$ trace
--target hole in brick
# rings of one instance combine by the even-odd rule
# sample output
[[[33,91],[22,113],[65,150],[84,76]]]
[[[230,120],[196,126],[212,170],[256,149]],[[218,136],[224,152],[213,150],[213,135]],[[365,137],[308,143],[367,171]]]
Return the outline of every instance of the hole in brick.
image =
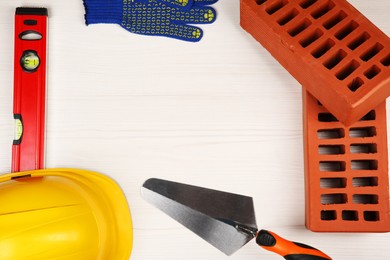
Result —
[[[359,25],[354,21],[352,21],[349,23],[336,33],[335,36],[337,39],[342,40],[355,30]]]
[[[318,59],[319,58],[329,51],[335,44],[335,42],[333,40],[329,39],[322,44],[315,50],[312,52],[312,56]]]
[[[345,12],[341,11],[339,13],[329,19],[323,24],[324,28],[326,28],[328,30],[332,28],[339,23],[348,16],[347,15]]]
[[[313,4],[317,2],[317,0],[304,0],[300,2],[299,5],[304,9],[306,9],[313,5]]]
[[[342,138],[345,136],[345,132],[344,129],[322,129],[317,131],[317,135],[319,139],[337,139]]]
[[[360,78],[358,77],[354,79],[353,80],[348,86],[349,89],[353,92],[357,91],[364,83],[364,81]]]
[[[322,194],[321,197],[321,204],[325,205],[334,204],[343,204],[347,203],[347,195],[345,194]]]
[[[318,19],[327,13],[335,7],[335,5],[332,1],[328,1],[327,3],[316,10],[311,14],[314,19]]]
[[[349,132],[349,136],[353,138],[357,138],[372,137],[376,136],[376,128],[374,127],[363,127],[359,128],[351,128]]]
[[[296,9],[293,9],[290,11],[285,15],[278,20],[279,25],[283,26],[284,25],[285,25],[296,17],[299,13]]]
[[[346,186],[346,178],[321,178],[320,181],[320,187],[323,188],[345,188]]]
[[[380,68],[375,65],[373,66],[365,72],[364,71],[364,75],[368,78],[366,79],[372,79],[376,76],[381,72]]]
[[[345,162],[337,161],[321,161],[319,165],[320,167],[320,171],[325,172],[323,171],[332,172],[336,172],[345,171]]]
[[[323,34],[323,32],[321,30],[317,29],[315,31],[304,39],[301,40],[300,43],[303,48],[305,48],[307,47],[320,38]]]
[[[365,32],[359,36],[355,39],[351,41],[348,45],[348,47],[352,50],[354,50],[360,46],[365,42],[371,37],[367,32]]]
[[[275,13],[285,6],[286,5],[288,4],[288,0],[283,0],[279,1],[274,4],[266,9],[266,12],[270,15],[274,14]]]
[[[388,55],[383,59],[381,61],[382,64],[386,67],[390,66],[390,54]]]
[[[357,177],[352,179],[352,185],[355,187],[369,187],[378,186],[378,178],[376,177]]]
[[[378,164],[377,160],[352,160],[351,163],[351,169],[354,170],[377,170],[378,168]]]
[[[305,19],[295,27],[289,30],[288,32],[290,35],[290,36],[294,37],[301,33],[302,32],[311,25],[311,21],[307,19]]]
[[[336,212],[335,210],[322,210],[321,213],[321,220],[327,221],[336,220],[337,217]]]
[[[375,110],[371,110],[371,111],[361,118],[359,121],[371,121],[376,119],[376,115]]]
[[[378,221],[380,220],[379,213],[378,211],[364,211],[364,220],[367,221]]]
[[[358,219],[358,213],[357,211],[347,210],[343,210],[342,213],[342,218],[343,220],[352,221],[357,221]]]
[[[367,194],[357,194],[353,195],[353,202],[356,204],[378,204],[378,197],[377,195]]]
[[[340,63],[347,55],[347,53],[343,50],[340,49],[339,51],[326,61],[324,62],[324,66],[330,70],[332,69]]]
[[[377,145],[374,143],[370,144],[351,144],[350,148],[350,152],[353,154],[364,153],[368,154],[371,153],[377,153]]]
[[[356,60],[352,60],[351,62],[339,71],[336,75],[336,76],[339,80],[343,80],[345,79],[355,71],[360,65]]]
[[[335,117],[330,113],[319,113],[318,116],[318,121],[321,122],[338,122],[337,118]]]
[[[343,145],[320,145],[318,149],[319,154],[345,154],[345,146]]]
[[[364,61],[369,61],[371,59],[381,51],[384,47],[382,44],[378,43],[377,43],[360,56],[360,58]]]
[[[256,3],[259,5],[261,5],[267,1],[268,0],[256,0]]]

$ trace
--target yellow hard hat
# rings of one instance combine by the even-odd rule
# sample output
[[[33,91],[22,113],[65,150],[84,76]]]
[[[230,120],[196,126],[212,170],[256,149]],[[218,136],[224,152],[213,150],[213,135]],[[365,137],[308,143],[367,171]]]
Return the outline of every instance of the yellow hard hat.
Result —
[[[73,169],[47,169],[41,170],[7,174],[0,176],[0,260],[27,260],[65,259],[80,260],[120,260],[129,259],[132,247],[132,226],[130,214],[126,199],[120,187],[111,179],[103,175],[89,171]]]

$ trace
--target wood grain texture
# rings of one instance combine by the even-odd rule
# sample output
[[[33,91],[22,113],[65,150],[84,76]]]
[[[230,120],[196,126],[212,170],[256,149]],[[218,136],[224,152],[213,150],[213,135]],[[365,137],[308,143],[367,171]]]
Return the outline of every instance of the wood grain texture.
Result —
[[[390,234],[363,234],[313,233],[304,228],[304,188],[301,87],[272,57],[239,26],[239,0],[220,0],[215,6],[219,15],[215,24],[202,26],[205,38],[195,44],[164,38],[155,38],[131,34],[115,25],[84,25],[82,0],[54,1],[35,0],[33,6],[43,6],[49,9],[48,95],[46,167],[74,167],[93,170],[110,175],[122,186],[130,205],[134,224],[134,245],[131,259],[138,260],[223,260],[227,257],[141,199],[139,191],[144,179],[158,177],[253,196],[259,227],[270,229],[284,237],[316,246],[337,260],[390,259]],[[0,150],[0,172],[5,173],[10,170],[13,132],[12,108],[13,70],[13,10],[27,1],[2,0],[0,4],[0,30],[3,34],[0,50]],[[352,0],[349,1],[386,33],[390,35],[390,0],[369,1]],[[228,259],[234,260],[281,259],[251,243]]]

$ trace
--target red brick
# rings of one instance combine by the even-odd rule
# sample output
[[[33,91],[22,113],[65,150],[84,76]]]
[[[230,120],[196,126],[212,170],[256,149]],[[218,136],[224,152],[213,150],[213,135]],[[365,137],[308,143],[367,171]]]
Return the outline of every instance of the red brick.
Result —
[[[390,232],[390,223],[388,161],[386,116],[386,106],[384,102],[350,127],[346,127],[338,121],[311,95],[307,91],[303,91],[304,132],[306,208],[306,227],[312,231],[331,232]]]
[[[334,115],[347,126],[353,124],[372,109],[382,103],[390,94],[390,39],[371,22],[345,0],[241,0],[241,26],[266,48],[288,71],[293,76]]]

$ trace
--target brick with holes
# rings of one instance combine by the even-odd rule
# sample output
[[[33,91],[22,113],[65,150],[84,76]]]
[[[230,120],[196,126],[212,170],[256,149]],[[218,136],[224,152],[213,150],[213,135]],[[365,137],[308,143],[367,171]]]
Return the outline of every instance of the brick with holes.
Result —
[[[241,0],[241,26],[266,48],[294,77],[334,115],[347,126],[352,124],[385,100],[390,94],[390,39],[379,29],[345,0]]]
[[[304,89],[303,94],[305,170],[306,218],[306,225],[309,230],[321,232],[390,232],[389,178],[388,173],[387,131],[386,124],[386,106],[384,102],[368,113],[350,127],[346,127],[341,123],[316,99]]]

